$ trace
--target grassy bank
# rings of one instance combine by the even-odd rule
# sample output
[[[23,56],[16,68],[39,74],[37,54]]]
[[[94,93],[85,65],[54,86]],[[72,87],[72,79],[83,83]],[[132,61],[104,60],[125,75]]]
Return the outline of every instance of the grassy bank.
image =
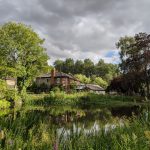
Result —
[[[50,92],[50,94],[32,94],[28,95],[28,96],[25,102],[26,105],[63,105],[96,105],[103,106],[103,105],[108,106],[117,105],[115,106],[122,105],[134,105],[142,102],[142,98],[140,97],[121,96],[109,95],[101,95],[93,93],[84,92],[74,93],[68,94],[64,92]]]

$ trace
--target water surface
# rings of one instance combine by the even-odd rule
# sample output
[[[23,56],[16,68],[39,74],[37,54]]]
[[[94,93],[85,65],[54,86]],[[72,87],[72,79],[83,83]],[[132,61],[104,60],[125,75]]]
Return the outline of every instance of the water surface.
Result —
[[[78,134],[81,132],[85,134],[95,133],[100,130],[103,129],[107,132],[119,126],[123,126],[125,120],[133,115],[138,116],[144,112],[146,116],[146,113],[149,109],[138,106],[126,107],[108,107],[110,108],[105,107],[101,108],[101,107],[96,108],[86,107],[78,108],[80,107],[62,106],[53,106],[49,107],[24,107],[19,110],[14,110],[16,109],[4,111],[0,111],[0,130],[4,132],[5,136],[3,137],[0,136],[1,140],[1,147],[6,147],[6,145],[14,145],[17,143],[21,145],[24,143],[36,144],[36,145],[40,144],[37,142],[49,142],[53,143],[56,139],[61,141],[61,138],[65,138],[72,133],[76,133]]]

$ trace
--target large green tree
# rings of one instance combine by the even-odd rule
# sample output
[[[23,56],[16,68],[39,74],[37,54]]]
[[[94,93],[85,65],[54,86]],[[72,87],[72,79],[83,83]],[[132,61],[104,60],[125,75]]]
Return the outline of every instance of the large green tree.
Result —
[[[46,51],[43,45],[44,40],[40,38],[38,34],[32,30],[32,28],[21,23],[14,23],[10,22],[0,26],[0,60],[1,66],[0,68],[1,76],[5,77],[8,76],[12,76],[17,78],[18,88],[21,93],[22,93],[26,92],[26,88],[30,85],[32,81],[35,77],[46,69],[47,69],[48,65],[47,63],[48,57],[46,53]]]
[[[120,68],[124,76],[123,77],[124,80],[129,81],[131,80],[133,82],[130,82],[128,89],[132,90],[134,92],[143,93],[144,90],[146,96],[148,97],[150,92],[150,73],[149,75],[150,69],[150,35],[149,35],[145,33],[140,33],[138,34],[137,34],[133,37],[122,37],[117,44],[117,46],[120,50],[120,60],[121,58]]]

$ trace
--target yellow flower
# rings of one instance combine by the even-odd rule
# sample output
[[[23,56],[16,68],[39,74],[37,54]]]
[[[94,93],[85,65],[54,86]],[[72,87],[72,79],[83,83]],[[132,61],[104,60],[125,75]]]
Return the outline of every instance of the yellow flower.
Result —
[[[47,143],[49,140],[49,136],[48,132],[43,132],[42,135],[42,141]]]
[[[144,131],[145,136],[150,142],[150,131]]]

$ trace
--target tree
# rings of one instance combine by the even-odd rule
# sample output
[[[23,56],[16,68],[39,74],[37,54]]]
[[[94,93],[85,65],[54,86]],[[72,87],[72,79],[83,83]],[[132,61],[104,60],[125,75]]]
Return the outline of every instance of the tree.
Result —
[[[26,88],[30,85],[33,79],[34,78],[42,72],[44,72],[47,68],[48,64],[47,63],[48,57],[46,53],[46,51],[43,45],[44,40],[40,38],[38,34],[33,31],[32,28],[25,25],[21,23],[14,23],[10,22],[12,23],[7,23],[0,27],[0,63],[1,63],[3,67],[2,66],[1,70],[5,68],[6,72],[7,72],[10,67],[13,71],[13,76],[17,78],[18,88],[20,92],[21,93],[26,92]],[[10,74],[5,74],[5,76],[10,76]]]
[[[149,35],[145,33],[141,33],[137,34],[133,37],[128,37],[120,38],[119,42],[117,43],[117,47],[120,48],[120,60],[121,58],[120,68],[123,74],[125,79],[128,79],[125,81],[131,81],[128,88],[134,92],[144,91],[144,93],[146,93],[147,98],[150,94],[150,77],[149,73],[150,67],[150,35]]]
[[[100,59],[98,63],[96,64],[95,69],[96,75],[100,77],[105,78],[106,74],[107,74],[109,73],[109,69],[107,65],[104,61],[105,60]]]
[[[126,73],[129,71],[128,66],[126,63],[127,58],[131,56],[129,55],[132,55],[133,50],[132,45],[135,44],[135,40],[134,37],[130,37],[127,36],[123,37],[120,38],[118,43],[116,43],[116,46],[119,50],[120,48],[120,54],[119,52],[121,63],[119,64],[120,70],[123,71],[121,72],[125,74]]]
[[[108,83],[100,77],[92,76],[91,79],[92,82],[90,82],[98,85],[104,88],[106,88],[108,85]]]
[[[75,77],[78,79],[80,79],[78,80],[82,82],[80,83],[85,83],[86,84],[91,83],[91,79],[87,77],[84,75],[80,74],[76,74]]]
[[[71,58],[67,58],[64,63],[64,69],[66,73],[70,73],[74,74],[74,60]]]
[[[88,77],[89,77],[94,74],[94,63],[89,59],[85,59],[84,62],[84,74]]]
[[[106,63],[105,64],[104,60],[100,59],[99,61],[95,66],[95,72],[96,76],[100,77],[104,80],[108,82],[113,79],[113,77],[117,76],[117,74],[119,74],[118,66],[114,64]]]
[[[75,74],[83,74],[83,71],[84,67],[83,69],[84,65],[82,60],[77,60],[75,63],[75,67],[74,68]]]
[[[55,61],[54,64],[55,69],[59,71],[63,71],[64,69],[64,61],[63,60],[59,60],[59,59]]]
[[[143,79],[146,89],[146,94],[148,98],[150,95],[150,77],[149,73],[150,67],[150,35],[149,35],[146,33],[138,33],[140,34],[136,34],[134,38],[135,38],[136,43],[133,46],[136,51],[134,51],[134,55],[132,55],[132,57],[130,61],[134,64],[130,66],[132,66],[136,69],[134,70],[137,71],[141,73],[142,73],[143,76],[142,76],[144,80]]]
[[[84,75],[89,78],[93,76],[94,74],[96,77],[100,77],[105,81],[109,83],[112,78],[117,76],[119,73],[118,65],[113,64],[109,63],[105,63],[101,58],[97,64],[93,64],[95,63],[89,59],[85,59],[84,62],[82,60],[78,60],[74,61],[73,59],[69,58],[67,58],[67,59],[63,61],[64,60],[59,60],[59,59],[54,62],[54,68],[55,66],[56,70],[61,71],[65,73],[70,73],[74,75],[76,74],[80,74]]]

